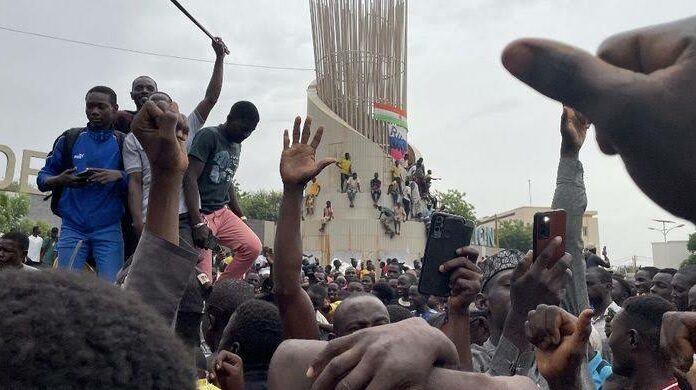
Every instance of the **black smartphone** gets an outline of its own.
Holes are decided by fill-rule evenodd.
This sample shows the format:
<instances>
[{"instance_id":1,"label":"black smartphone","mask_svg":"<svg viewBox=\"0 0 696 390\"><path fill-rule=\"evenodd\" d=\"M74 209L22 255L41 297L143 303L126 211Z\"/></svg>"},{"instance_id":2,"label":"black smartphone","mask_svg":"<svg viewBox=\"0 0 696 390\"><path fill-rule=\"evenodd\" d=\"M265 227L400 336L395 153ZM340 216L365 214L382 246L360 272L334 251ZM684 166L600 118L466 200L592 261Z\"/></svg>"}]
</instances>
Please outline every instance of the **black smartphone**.
<instances>
[{"instance_id":1,"label":"black smartphone","mask_svg":"<svg viewBox=\"0 0 696 390\"><path fill-rule=\"evenodd\" d=\"M554 252L551 260L552 264L559 260L565 253L566 214L565 210L560 209L543 212L539 212L534 214L533 237L533 258L535 261L555 236L560 236L563 240L558 248Z\"/></svg>"},{"instance_id":2,"label":"black smartphone","mask_svg":"<svg viewBox=\"0 0 696 390\"><path fill-rule=\"evenodd\" d=\"M82 171L75 174L75 176L76 176L81 179L86 180L92 176L96 173L95 170L94 170L90 168L86 168L86 169Z\"/></svg>"},{"instance_id":3,"label":"black smartphone","mask_svg":"<svg viewBox=\"0 0 696 390\"><path fill-rule=\"evenodd\" d=\"M469 245L474 231L474 224L462 217L441 212L437 212L432 215L425 251L418 288L422 294L441 296L448 296L450 292L449 281L450 274L439 272L440 265L457 257L456 250Z\"/></svg>"}]
</instances>

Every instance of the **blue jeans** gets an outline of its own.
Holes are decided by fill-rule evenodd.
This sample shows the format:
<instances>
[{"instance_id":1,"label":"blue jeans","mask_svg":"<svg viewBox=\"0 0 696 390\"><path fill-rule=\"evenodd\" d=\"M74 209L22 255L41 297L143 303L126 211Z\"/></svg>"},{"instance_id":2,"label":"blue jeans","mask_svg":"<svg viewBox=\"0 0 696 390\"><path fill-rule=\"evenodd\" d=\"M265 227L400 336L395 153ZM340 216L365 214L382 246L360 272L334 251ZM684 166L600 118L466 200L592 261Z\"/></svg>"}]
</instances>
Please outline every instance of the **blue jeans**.
<instances>
[{"instance_id":1,"label":"blue jeans","mask_svg":"<svg viewBox=\"0 0 696 390\"><path fill-rule=\"evenodd\" d=\"M57 244L58 254L58 267L62 269L82 270L90 253L92 254L96 262L97 273L99 277L112 283L116 281L117 274L123 265L123 256L124 246L120 222L115 224L88 231L83 231L79 228L66 223L61 225L61 233ZM71 263L72 256L81 240L82 244Z\"/></svg>"}]
</instances>

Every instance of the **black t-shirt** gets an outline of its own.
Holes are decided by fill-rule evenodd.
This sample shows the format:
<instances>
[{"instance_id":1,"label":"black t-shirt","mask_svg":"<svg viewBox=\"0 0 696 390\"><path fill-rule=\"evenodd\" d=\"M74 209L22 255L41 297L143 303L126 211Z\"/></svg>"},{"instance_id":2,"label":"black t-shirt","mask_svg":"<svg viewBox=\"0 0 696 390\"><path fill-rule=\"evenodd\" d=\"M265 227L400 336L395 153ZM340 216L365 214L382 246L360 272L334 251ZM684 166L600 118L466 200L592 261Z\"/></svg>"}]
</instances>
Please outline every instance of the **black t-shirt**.
<instances>
[{"instance_id":1,"label":"black t-shirt","mask_svg":"<svg viewBox=\"0 0 696 390\"><path fill-rule=\"evenodd\" d=\"M603 266L605 262L597 255L590 252L591 253L586 253L585 256L586 268L589 268Z\"/></svg>"}]
</instances>

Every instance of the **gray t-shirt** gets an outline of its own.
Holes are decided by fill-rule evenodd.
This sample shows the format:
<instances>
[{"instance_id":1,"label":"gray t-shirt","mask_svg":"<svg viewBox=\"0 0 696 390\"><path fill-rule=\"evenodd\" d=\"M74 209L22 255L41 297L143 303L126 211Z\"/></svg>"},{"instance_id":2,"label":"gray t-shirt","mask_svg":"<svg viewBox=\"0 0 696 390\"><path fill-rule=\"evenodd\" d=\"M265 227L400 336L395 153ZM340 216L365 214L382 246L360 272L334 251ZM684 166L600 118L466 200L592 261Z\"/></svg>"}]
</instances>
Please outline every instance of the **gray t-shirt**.
<instances>
[{"instance_id":1,"label":"gray t-shirt","mask_svg":"<svg viewBox=\"0 0 696 390\"><path fill-rule=\"evenodd\" d=\"M198 180L198 186L200 198L201 211L207 214L221 209L230 201L229 188L238 167L241 150L241 144L228 141L217 126L202 129L195 138L189 152L189 158L194 158L204 163L204 168Z\"/></svg>"},{"instance_id":2,"label":"gray t-shirt","mask_svg":"<svg viewBox=\"0 0 696 390\"><path fill-rule=\"evenodd\" d=\"M151 172L150 165L145 152L142 146L133 133L129 133L124 140L123 151L123 158L124 168L127 174L137 173L138 172L142 173L142 214L144 223L146 217L151 177ZM198 112L194 110L188 117L189 135L186 140L187 150L192 146L193 139L202 127L204 123ZM184 200L182 190L180 197L179 213L183 213L187 211Z\"/></svg>"}]
</instances>

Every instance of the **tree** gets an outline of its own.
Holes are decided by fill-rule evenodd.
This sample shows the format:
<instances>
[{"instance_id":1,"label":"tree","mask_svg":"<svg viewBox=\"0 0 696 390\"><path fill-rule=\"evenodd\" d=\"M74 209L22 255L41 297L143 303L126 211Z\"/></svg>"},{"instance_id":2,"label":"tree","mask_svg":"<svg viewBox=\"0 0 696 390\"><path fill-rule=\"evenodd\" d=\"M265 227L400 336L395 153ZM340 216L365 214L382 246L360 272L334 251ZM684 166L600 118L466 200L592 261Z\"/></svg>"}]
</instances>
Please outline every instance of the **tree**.
<instances>
[{"instance_id":1,"label":"tree","mask_svg":"<svg viewBox=\"0 0 696 390\"><path fill-rule=\"evenodd\" d=\"M465 197L465 193L455 189L450 189L445 192L436 192L435 196L440 206L444 206L446 212L456 215L458 215L470 221L476 221L475 208L473 205L466 201Z\"/></svg>"},{"instance_id":2,"label":"tree","mask_svg":"<svg viewBox=\"0 0 696 390\"><path fill-rule=\"evenodd\" d=\"M688 258L683 261L680 266L680 270L684 269L686 267L692 265L696 265L696 254L691 254Z\"/></svg>"},{"instance_id":3,"label":"tree","mask_svg":"<svg viewBox=\"0 0 696 390\"><path fill-rule=\"evenodd\" d=\"M523 252L526 252L532 249L532 228L530 224L525 224L519 220L508 220L500 222L497 232L498 242L499 247L509 249L516 249Z\"/></svg>"},{"instance_id":4,"label":"tree","mask_svg":"<svg viewBox=\"0 0 696 390\"><path fill-rule=\"evenodd\" d=\"M280 191L272 190L258 190L260 191L248 192L238 191L238 201L242 210L248 218L269 221L277 221L282 194Z\"/></svg>"},{"instance_id":5,"label":"tree","mask_svg":"<svg viewBox=\"0 0 696 390\"><path fill-rule=\"evenodd\" d=\"M693 233L689 235L689 237L687 245L687 248L693 255L696 251L696 233Z\"/></svg>"},{"instance_id":6,"label":"tree","mask_svg":"<svg viewBox=\"0 0 696 390\"><path fill-rule=\"evenodd\" d=\"M50 229L50 225L42 221L34 221L26 217L29 210L29 197L25 194L13 194L6 192L0 192L0 233L4 233L12 231L19 231L26 234L30 234L34 226L39 226L43 235L47 234Z\"/></svg>"}]
</instances>

